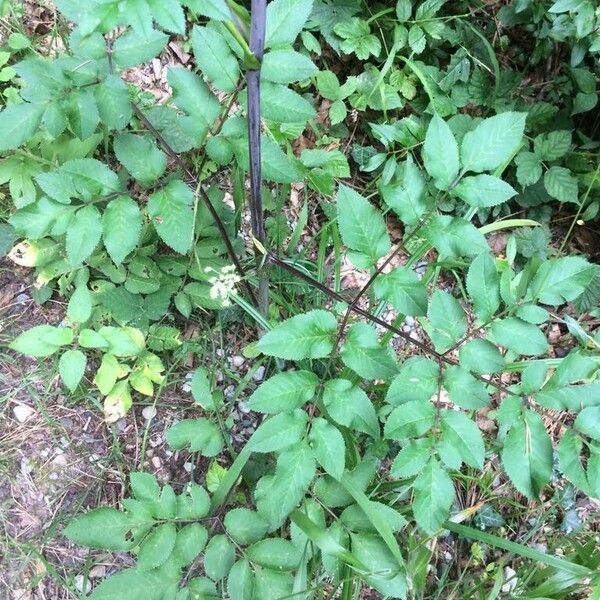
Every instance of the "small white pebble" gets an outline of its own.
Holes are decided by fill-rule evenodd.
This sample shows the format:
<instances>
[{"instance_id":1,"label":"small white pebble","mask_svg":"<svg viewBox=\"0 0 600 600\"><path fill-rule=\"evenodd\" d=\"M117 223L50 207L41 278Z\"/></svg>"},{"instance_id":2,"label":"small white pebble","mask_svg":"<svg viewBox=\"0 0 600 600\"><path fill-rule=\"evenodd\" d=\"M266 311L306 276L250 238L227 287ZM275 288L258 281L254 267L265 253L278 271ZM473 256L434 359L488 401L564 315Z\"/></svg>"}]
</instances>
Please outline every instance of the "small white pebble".
<instances>
[{"instance_id":1,"label":"small white pebble","mask_svg":"<svg viewBox=\"0 0 600 600\"><path fill-rule=\"evenodd\" d=\"M250 409L248 405L244 401L240 401L238 407L240 412L243 413L249 413L250 411Z\"/></svg>"},{"instance_id":2,"label":"small white pebble","mask_svg":"<svg viewBox=\"0 0 600 600\"><path fill-rule=\"evenodd\" d=\"M77 590L86 594L90 593L92 588L91 582L82 575L77 575L74 579L74 584ZM84 589L84 581L85 583L85 592Z\"/></svg>"},{"instance_id":3,"label":"small white pebble","mask_svg":"<svg viewBox=\"0 0 600 600\"><path fill-rule=\"evenodd\" d=\"M161 468L162 464L161 460L158 456L154 456L151 460L153 466L157 469Z\"/></svg>"},{"instance_id":4,"label":"small white pebble","mask_svg":"<svg viewBox=\"0 0 600 600\"><path fill-rule=\"evenodd\" d=\"M105 576L106 572L106 567L103 565L96 565L90 569L89 576L91 578L101 578Z\"/></svg>"},{"instance_id":5,"label":"small white pebble","mask_svg":"<svg viewBox=\"0 0 600 600\"><path fill-rule=\"evenodd\" d=\"M187 383L184 383L181 387L182 391L186 393L190 393L191 391L191 385Z\"/></svg>"},{"instance_id":6,"label":"small white pebble","mask_svg":"<svg viewBox=\"0 0 600 600\"><path fill-rule=\"evenodd\" d=\"M265 373L265 367L261 365L261 366L258 367L253 375L253 379L256 381L262 381L264 377Z\"/></svg>"},{"instance_id":7,"label":"small white pebble","mask_svg":"<svg viewBox=\"0 0 600 600\"><path fill-rule=\"evenodd\" d=\"M156 408L153 406L149 405L149 406L144 407L142 411L142 415L145 420L149 421L151 420L156 416L157 412Z\"/></svg>"},{"instance_id":8,"label":"small white pebble","mask_svg":"<svg viewBox=\"0 0 600 600\"><path fill-rule=\"evenodd\" d=\"M237 355L232 357L231 362L234 367L240 367L244 364L245 360L242 356Z\"/></svg>"},{"instance_id":9,"label":"small white pebble","mask_svg":"<svg viewBox=\"0 0 600 600\"><path fill-rule=\"evenodd\" d=\"M65 455L61 453L62 454L57 454L52 461L53 465L59 467L66 467L68 463L67 459Z\"/></svg>"},{"instance_id":10,"label":"small white pebble","mask_svg":"<svg viewBox=\"0 0 600 600\"><path fill-rule=\"evenodd\" d=\"M513 592L516 588L518 583L518 578L516 577L516 573L510 566L506 566L504 570L504 578L507 582L502 586L501 591L505 593L509 593Z\"/></svg>"},{"instance_id":11,"label":"small white pebble","mask_svg":"<svg viewBox=\"0 0 600 600\"><path fill-rule=\"evenodd\" d=\"M24 423L26 421L35 414L35 410L31 407L27 405L23 404L17 404L13 409L13 413L15 417L20 423Z\"/></svg>"},{"instance_id":12,"label":"small white pebble","mask_svg":"<svg viewBox=\"0 0 600 600\"><path fill-rule=\"evenodd\" d=\"M184 470L188 473L191 473L193 469L193 464L190 462L185 462L183 466Z\"/></svg>"}]
</instances>

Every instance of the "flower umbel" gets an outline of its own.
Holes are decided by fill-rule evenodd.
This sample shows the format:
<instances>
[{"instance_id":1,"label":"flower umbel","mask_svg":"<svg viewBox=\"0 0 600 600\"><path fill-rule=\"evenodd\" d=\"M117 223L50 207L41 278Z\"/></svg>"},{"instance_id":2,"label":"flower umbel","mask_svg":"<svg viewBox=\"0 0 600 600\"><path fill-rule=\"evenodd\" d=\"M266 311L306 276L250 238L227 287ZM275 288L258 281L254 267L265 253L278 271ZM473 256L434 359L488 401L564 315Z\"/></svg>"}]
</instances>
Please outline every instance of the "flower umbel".
<instances>
[{"instance_id":1,"label":"flower umbel","mask_svg":"<svg viewBox=\"0 0 600 600\"><path fill-rule=\"evenodd\" d=\"M236 274L234 265L228 265L217 270L209 266L203 270L207 273L215 273L215 276L209 278L208 280L211 285L210 296L213 299L220 299L223 307L227 307L231 305L231 296L237 295L236 284L240 282L241 278Z\"/></svg>"}]
</instances>

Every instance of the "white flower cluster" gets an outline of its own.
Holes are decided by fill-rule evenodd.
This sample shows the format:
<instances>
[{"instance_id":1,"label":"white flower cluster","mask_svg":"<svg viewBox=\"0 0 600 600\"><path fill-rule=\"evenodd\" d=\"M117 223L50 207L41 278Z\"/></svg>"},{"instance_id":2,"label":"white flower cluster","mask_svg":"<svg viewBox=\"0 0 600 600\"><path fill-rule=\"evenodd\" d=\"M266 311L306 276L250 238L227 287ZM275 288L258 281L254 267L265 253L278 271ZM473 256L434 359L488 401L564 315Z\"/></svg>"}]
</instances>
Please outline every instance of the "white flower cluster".
<instances>
[{"instance_id":1,"label":"white flower cluster","mask_svg":"<svg viewBox=\"0 0 600 600\"><path fill-rule=\"evenodd\" d=\"M208 281L212 286L209 294L212 299L220 299L223 307L227 307L231 305L230 297L237 294L236 284L241 281L240 277L236 274L234 265L228 265L218 270L208 266L204 270L205 273L215 273L215 277L210 277Z\"/></svg>"}]
</instances>

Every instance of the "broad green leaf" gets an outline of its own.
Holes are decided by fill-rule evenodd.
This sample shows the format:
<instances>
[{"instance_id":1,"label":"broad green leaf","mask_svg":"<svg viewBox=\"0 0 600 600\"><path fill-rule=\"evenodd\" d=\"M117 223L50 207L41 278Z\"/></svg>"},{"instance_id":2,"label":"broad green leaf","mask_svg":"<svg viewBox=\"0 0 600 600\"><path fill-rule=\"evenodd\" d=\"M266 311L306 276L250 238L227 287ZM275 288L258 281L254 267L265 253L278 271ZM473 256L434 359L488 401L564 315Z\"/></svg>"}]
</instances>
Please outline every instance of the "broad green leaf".
<instances>
[{"instance_id":1,"label":"broad green leaf","mask_svg":"<svg viewBox=\"0 0 600 600\"><path fill-rule=\"evenodd\" d=\"M600 441L600 406L589 406L584 408L576 417L574 425L577 430L596 441Z\"/></svg>"},{"instance_id":2,"label":"broad green leaf","mask_svg":"<svg viewBox=\"0 0 600 600\"><path fill-rule=\"evenodd\" d=\"M270 48L293 43L310 15L313 5L313 0L274 0L267 5L266 22L266 39L265 43L266 47Z\"/></svg>"},{"instance_id":3,"label":"broad green leaf","mask_svg":"<svg viewBox=\"0 0 600 600\"><path fill-rule=\"evenodd\" d=\"M399 311L405 315L418 316L427 314L427 289L424 283L420 281L415 272L405 267L399 267L387 274L382 274L377 277L374 284L374 291L377 296L386 300Z\"/></svg>"},{"instance_id":4,"label":"broad green leaf","mask_svg":"<svg viewBox=\"0 0 600 600\"><path fill-rule=\"evenodd\" d=\"M390 472L393 477L402 478L408 478L416 475L422 470L429 460L433 452L431 440L425 439L417 439L411 441L400 450L392 464Z\"/></svg>"},{"instance_id":5,"label":"broad green leaf","mask_svg":"<svg viewBox=\"0 0 600 600\"><path fill-rule=\"evenodd\" d=\"M95 586L91 599L96 600L162 600L176 582L159 572L144 572L137 569L129 568L121 571L103 580L99 586Z\"/></svg>"},{"instance_id":6,"label":"broad green leaf","mask_svg":"<svg viewBox=\"0 0 600 600\"><path fill-rule=\"evenodd\" d=\"M164 29L172 33L181 34L185 34L185 15L179 0L146 0L150 7L154 20Z\"/></svg>"},{"instance_id":7,"label":"broad green leaf","mask_svg":"<svg viewBox=\"0 0 600 600\"><path fill-rule=\"evenodd\" d=\"M291 571L297 568L302 556L302 552L291 542L287 540L279 538L269 538L257 542L245 550L246 555L250 561L264 567L282 571Z\"/></svg>"},{"instance_id":8,"label":"broad green leaf","mask_svg":"<svg viewBox=\"0 0 600 600\"><path fill-rule=\"evenodd\" d=\"M451 410L442 410L441 415L441 429L442 437L438 445L439 454L444 462L447 454L457 453L459 457L458 465L452 468L459 468L462 460L466 465L479 469L483 468L485 450L482 435L475 422L462 412Z\"/></svg>"},{"instance_id":9,"label":"broad green leaf","mask_svg":"<svg viewBox=\"0 0 600 600\"><path fill-rule=\"evenodd\" d=\"M167 430L166 439L170 446L176 449L188 448L192 452L199 452L203 455L208 457L215 456L220 452L223 446L223 441L221 433L217 425L208 420L203 418L197 419L186 419L177 423Z\"/></svg>"},{"instance_id":10,"label":"broad green leaf","mask_svg":"<svg viewBox=\"0 0 600 600\"><path fill-rule=\"evenodd\" d=\"M98 348L107 349L109 345L108 341L96 331L89 329L82 329L80 333L78 338L78 342L81 347L88 348Z\"/></svg>"},{"instance_id":11,"label":"broad green leaf","mask_svg":"<svg viewBox=\"0 0 600 600\"><path fill-rule=\"evenodd\" d=\"M417 437L422 435L428 431L433 425L436 412L435 406L430 401L411 401L403 404L392 411L388 417L385 424L384 433L385 438L390 439L400 440L411 437Z\"/></svg>"},{"instance_id":12,"label":"broad green leaf","mask_svg":"<svg viewBox=\"0 0 600 600\"><path fill-rule=\"evenodd\" d=\"M506 362L504 358L496 346L489 341L478 338L469 341L461 348L459 353L461 366L475 373L494 373L502 371L505 366Z\"/></svg>"},{"instance_id":13,"label":"broad green leaf","mask_svg":"<svg viewBox=\"0 0 600 600\"><path fill-rule=\"evenodd\" d=\"M290 318L275 327L261 338L257 344L257 349L264 354L288 360L299 360L307 358L324 358L332 352L337 326L337 322L335 317L331 312L317 309Z\"/></svg>"},{"instance_id":14,"label":"broad green leaf","mask_svg":"<svg viewBox=\"0 0 600 600\"><path fill-rule=\"evenodd\" d=\"M397 373L397 365L394 353L389 345L381 345L374 329L365 323L355 323L348 331L345 342L339 352L343 363L365 379L387 379Z\"/></svg>"},{"instance_id":15,"label":"broad green leaf","mask_svg":"<svg viewBox=\"0 0 600 600\"><path fill-rule=\"evenodd\" d=\"M281 84L286 84L307 79L316 74L318 70L315 64L306 56L291 49L269 51L264 57L261 66L261 77L268 81Z\"/></svg>"},{"instance_id":16,"label":"broad green leaf","mask_svg":"<svg viewBox=\"0 0 600 600\"><path fill-rule=\"evenodd\" d=\"M75 214L67 230L66 239L66 250L69 263L73 266L77 266L87 259L92 253L98 244L102 233L101 215L95 205L88 205L78 210Z\"/></svg>"},{"instance_id":17,"label":"broad green leaf","mask_svg":"<svg viewBox=\"0 0 600 600\"><path fill-rule=\"evenodd\" d=\"M93 300L92 295L86 285L78 285L69 300L67 311L67 317L71 323L85 323L91 317L93 308Z\"/></svg>"},{"instance_id":18,"label":"broad green leaf","mask_svg":"<svg viewBox=\"0 0 600 600\"><path fill-rule=\"evenodd\" d=\"M144 186L148 186L154 183L164 172L167 165L166 156L156 145L156 144L149 135L136 135L129 133L122 133L115 137L113 144L114 151L118 160L137 181Z\"/></svg>"},{"instance_id":19,"label":"broad green leaf","mask_svg":"<svg viewBox=\"0 0 600 600\"><path fill-rule=\"evenodd\" d=\"M107 353L103 354L101 363L94 378L94 383L103 395L108 395L119 377L123 375L123 368L118 362L114 355ZM81 344L83 347L88 347L84 344ZM81 335L80 337L80 343L81 343Z\"/></svg>"},{"instance_id":20,"label":"broad green leaf","mask_svg":"<svg viewBox=\"0 0 600 600\"><path fill-rule=\"evenodd\" d=\"M422 470L413 483L414 495L412 509L416 522L425 533L432 534L441 527L448 516L449 510L452 505L455 494L453 483L447 472L433 456Z\"/></svg>"},{"instance_id":21,"label":"broad green leaf","mask_svg":"<svg viewBox=\"0 0 600 600\"><path fill-rule=\"evenodd\" d=\"M163 523L155 528L144 540L141 545L137 560L137 567L144 572L155 568L165 563L171 554L175 545L177 534L176 528L174 523Z\"/></svg>"},{"instance_id":22,"label":"broad green leaf","mask_svg":"<svg viewBox=\"0 0 600 600\"><path fill-rule=\"evenodd\" d=\"M344 439L338 428L334 426L326 420L322 418L318 418L313 421L308 440L317 461L329 475L338 480L342 477L345 465L345 444Z\"/></svg>"},{"instance_id":23,"label":"broad green leaf","mask_svg":"<svg viewBox=\"0 0 600 600\"><path fill-rule=\"evenodd\" d=\"M13 350L32 357L39 358L47 357L53 354L62 346L70 344L73 339L73 333L72 329L64 327L56 327L48 325L38 325L20 334L16 339L12 341L9 347Z\"/></svg>"},{"instance_id":24,"label":"broad green leaf","mask_svg":"<svg viewBox=\"0 0 600 600\"><path fill-rule=\"evenodd\" d=\"M504 319L494 321L491 327L491 332L496 343L516 352L523 355L535 355L544 354L548 348L548 343L544 335L537 326L526 322L516 317L509 317Z\"/></svg>"},{"instance_id":25,"label":"broad green leaf","mask_svg":"<svg viewBox=\"0 0 600 600\"><path fill-rule=\"evenodd\" d=\"M428 308L427 315L428 321L431 329L428 333L435 347L438 352L443 352L449 349L464 336L467 330L467 321L465 313L458 300L448 293L437 289L433 294Z\"/></svg>"},{"instance_id":26,"label":"broad green leaf","mask_svg":"<svg viewBox=\"0 0 600 600\"><path fill-rule=\"evenodd\" d=\"M142 217L138 204L129 196L120 196L108 204L102 216L102 234L104 245L109 255L117 265L121 264L124 260L136 247L140 237L142 226Z\"/></svg>"},{"instance_id":27,"label":"broad green leaf","mask_svg":"<svg viewBox=\"0 0 600 600\"><path fill-rule=\"evenodd\" d=\"M197 523L190 523L178 530L172 555L179 565L186 566L192 563L198 556L205 546L208 538L208 533L205 527Z\"/></svg>"},{"instance_id":28,"label":"broad green leaf","mask_svg":"<svg viewBox=\"0 0 600 600\"><path fill-rule=\"evenodd\" d=\"M506 437L501 455L504 468L517 490L532 500L538 498L541 490L550 480L552 473L553 458L552 443L544 425L542 417L534 411L526 410L516 423L512 426Z\"/></svg>"},{"instance_id":29,"label":"broad green leaf","mask_svg":"<svg viewBox=\"0 0 600 600\"><path fill-rule=\"evenodd\" d=\"M435 215L423 228L421 232L427 241L438 250L441 255L452 257L472 256L490 250L482 233L464 218L447 215Z\"/></svg>"},{"instance_id":30,"label":"broad green leaf","mask_svg":"<svg viewBox=\"0 0 600 600\"><path fill-rule=\"evenodd\" d=\"M461 145L461 161L464 169L476 172L491 171L505 164L518 149L522 140L525 123L526 113L505 112L483 120L473 131L466 132Z\"/></svg>"},{"instance_id":31,"label":"broad green leaf","mask_svg":"<svg viewBox=\"0 0 600 600\"><path fill-rule=\"evenodd\" d=\"M261 116L267 119L280 123L304 123L316 116L316 112L311 103L299 94L286 86L266 81L262 83L260 92L261 104Z\"/></svg>"},{"instance_id":32,"label":"broad green leaf","mask_svg":"<svg viewBox=\"0 0 600 600\"><path fill-rule=\"evenodd\" d=\"M184 68L169 68L167 79L173 91L173 100L177 107L186 112L198 122L201 131L198 137L204 137L220 113L220 105L218 100L199 76Z\"/></svg>"},{"instance_id":33,"label":"broad green leaf","mask_svg":"<svg viewBox=\"0 0 600 600\"><path fill-rule=\"evenodd\" d=\"M224 525L227 532L232 539L238 544L245 545L253 543L261 539L268 532L268 524L262 516L256 512L244 507L230 509L226 514L224 520Z\"/></svg>"},{"instance_id":34,"label":"broad green leaf","mask_svg":"<svg viewBox=\"0 0 600 600\"><path fill-rule=\"evenodd\" d=\"M199 404L204 410L215 410L216 406L214 402L210 383L206 369L202 367L198 367L193 373L191 381L191 392L195 402Z\"/></svg>"},{"instance_id":35,"label":"broad green leaf","mask_svg":"<svg viewBox=\"0 0 600 600\"><path fill-rule=\"evenodd\" d=\"M331 418L339 424L366 433L372 437L379 438L380 434L379 422L374 408L366 393L362 389L345 379L333 379L325 383L323 394L323 401Z\"/></svg>"},{"instance_id":36,"label":"broad green leaf","mask_svg":"<svg viewBox=\"0 0 600 600\"><path fill-rule=\"evenodd\" d=\"M0 152L15 149L30 139L36 131L39 125L46 108L46 104L38 104L23 103L19 104L13 104L4 108L0 113Z\"/></svg>"},{"instance_id":37,"label":"broad green leaf","mask_svg":"<svg viewBox=\"0 0 600 600\"><path fill-rule=\"evenodd\" d=\"M473 302L474 310L479 320L483 322L489 321L493 317L500 305L500 278L496 269L495 260L492 254L488 251L482 253L474 259L468 269L466 281L467 290Z\"/></svg>"},{"instance_id":38,"label":"broad green leaf","mask_svg":"<svg viewBox=\"0 0 600 600\"><path fill-rule=\"evenodd\" d=\"M445 121L435 114L431 120L427 130L422 152L423 161L426 170L432 177L437 188L441 190L446 190L457 177L459 170L459 157L458 146L451 130Z\"/></svg>"},{"instance_id":39,"label":"broad green leaf","mask_svg":"<svg viewBox=\"0 0 600 600\"><path fill-rule=\"evenodd\" d=\"M248 404L251 409L258 412L267 413L292 412L312 399L320 379L313 372L303 371L289 371L277 374L261 384L248 400Z\"/></svg>"},{"instance_id":40,"label":"broad green leaf","mask_svg":"<svg viewBox=\"0 0 600 600\"><path fill-rule=\"evenodd\" d=\"M517 194L517 191L511 186L500 178L485 174L480 175L464 177L455 188L454 191L458 196L468 204L478 208L495 206L505 202Z\"/></svg>"},{"instance_id":41,"label":"broad green leaf","mask_svg":"<svg viewBox=\"0 0 600 600\"><path fill-rule=\"evenodd\" d=\"M379 535L361 534L351 534L353 555L366 566L369 572L374 574L364 576L366 582L386 597L397 598L406 598L408 586L406 575L403 569L399 571L397 562L389 549Z\"/></svg>"},{"instance_id":42,"label":"broad green leaf","mask_svg":"<svg viewBox=\"0 0 600 600\"><path fill-rule=\"evenodd\" d=\"M574 300L584 293L596 274L597 268L582 257L576 256L558 257L543 262L537 271L530 285L530 292L534 300L538 300L542 303L557 306Z\"/></svg>"},{"instance_id":43,"label":"broad green leaf","mask_svg":"<svg viewBox=\"0 0 600 600\"><path fill-rule=\"evenodd\" d=\"M86 88L71 93L68 98L67 103L67 113L71 129L80 140L84 140L90 137L94 132L99 122L99 115L94 95L92 89Z\"/></svg>"},{"instance_id":44,"label":"broad green leaf","mask_svg":"<svg viewBox=\"0 0 600 600\"><path fill-rule=\"evenodd\" d=\"M207 575L215 581L220 580L227 576L231 568L235 561L235 548L225 535L220 534L212 537L207 546L204 555L204 569Z\"/></svg>"},{"instance_id":45,"label":"broad green leaf","mask_svg":"<svg viewBox=\"0 0 600 600\"><path fill-rule=\"evenodd\" d=\"M356 532L377 533L377 529L361 506L357 504L353 504L346 508L340 516L341 522L349 529ZM388 505L373 501L368 502L371 517L378 512L381 521L387 521L392 531L395 532L399 531L406 525L406 521L395 509Z\"/></svg>"},{"instance_id":46,"label":"broad green leaf","mask_svg":"<svg viewBox=\"0 0 600 600\"><path fill-rule=\"evenodd\" d=\"M552 166L544 175L544 185L549 195L561 202L567 202L578 203L578 183L577 179L570 170L564 167L556 166Z\"/></svg>"},{"instance_id":47,"label":"broad green leaf","mask_svg":"<svg viewBox=\"0 0 600 600\"><path fill-rule=\"evenodd\" d=\"M336 200L338 221L343 242L349 249L348 255L353 264L358 268L368 268L374 265L378 259L390 252L391 245L382 214L366 199L349 187L340 184Z\"/></svg>"},{"instance_id":48,"label":"broad green leaf","mask_svg":"<svg viewBox=\"0 0 600 600\"><path fill-rule=\"evenodd\" d=\"M249 563L247 560L243 559L236 562L232 567L229 574L227 582L227 592L231 600L252 600L254 584L254 575Z\"/></svg>"},{"instance_id":49,"label":"broad green leaf","mask_svg":"<svg viewBox=\"0 0 600 600\"><path fill-rule=\"evenodd\" d=\"M63 353L59 361L59 371L61 379L67 388L73 393L84 375L86 364L86 356L79 350L69 350Z\"/></svg>"},{"instance_id":50,"label":"broad green leaf","mask_svg":"<svg viewBox=\"0 0 600 600\"><path fill-rule=\"evenodd\" d=\"M534 153L526 151L521 151L515 158L515 162L517 166L517 179L521 186L526 187L534 184L539 180L542 175L542 165L539 158Z\"/></svg>"},{"instance_id":51,"label":"broad green leaf","mask_svg":"<svg viewBox=\"0 0 600 600\"><path fill-rule=\"evenodd\" d=\"M386 402L395 406L399 406L408 402L415 401L420 401L424 402L428 400L438 392L439 386L440 369L437 363L428 358L418 356L414 356L409 358L401 364L399 374L393 379L386 395Z\"/></svg>"},{"instance_id":52,"label":"broad green leaf","mask_svg":"<svg viewBox=\"0 0 600 600\"><path fill-rule=\"evenodd\" d=\"M146 36L135 30L130 30L117 38L113 45L112 53L114 64L120 69L126 69L146 62L159 54L167 44L169 37L163 33L153 30Z\"/></svg>"},{"instance_id":53,"label":"broad green leaf","mask_svg":"<svg viewBox=\"0 0 600 600\"><path fill-rule=\"evenodd\" d=\"M291 413L283 413L275 415L261 424L254 433L248 442L247 447L254 452L277 452L295 444L303 438L306 430L307 418L307 414L303 411L298 409Z\"/></svg>"},{"instance_id":54,"label":"broad green leaf","mask_svg":"<svg viewBox=\"0 0 600 600\"><path fill-rule=\"evenodd\" d=\"M108 351L117 356L121 357L136 356L144 349L145 345L144 334L138 329L131 327L119 327L105 326L100 328L98 332L101 337L108 342Z\"/></svg>"},{"instance_id":55,"label":"broad green leaf","mask_svg":"<svg viewBox=\"0 0 600 600\"><path fill-rule=\"evenodd\" d=\"M172 180L167 186L152 194L148 200L148 212L154 226L161 239L172 249L181 254L185 254L191 248L194 226L194 214L193 209L194 195L190 188L181 180Z\"/></svg>"},{"instance_id":56,"label":"broad green leaf","mask_svg":"<svg viewBox=\"0 0 600 600\"><path fill-rule=\"evenodd\" d=\"M197 65L203 73L213 84L217 89L227 92L235 91L240 73L237 59L227 43L226 39L215 29L195 25L192 30L192 44Z\"/></svg>"},{"instance_id":57,"label":"broad green leaf","mask_svg":"<svg viewBox=\"0 0 600 600\"><path fill-rule=\"evenodd\" d=\"M133 542L129 539L127 534L131 528L131 521L126 513L110 507L100 507L74 518L61 533L76 544L94 548L119 551L126 551L131 547Z\"/></svg>"},{"instance_id":58,"label":"broad green leaf","mask_svg":"<svg viewBox=\"0 0 600 600\"><path fill-rule=\"evenodd\" d=\"M233 14L228 5L226 0L186 0L185 4L194 12L198 14L203 15L215 20L224 21L232 20Z\"/></svg>"},{"instance_id":59,"label":"broad green leaf","mask_svg":"<svg viewBox=\"0 0 600 600\"><path fill-rule=\"evenodd\" d=\"M471 375L467 369L459 365L448 365L445 370L444 380L443 384L448 393L450 400L459 406L468 409L478 409L486 406L490 403L490 398L483 383Z\"/></svg>"},{"instance_id":60,"label":"broad green leaf","mask_svg":"<svg viewBox=\"0 0 600 600\"><path fill-rule=\"evenodd\" d=\"M266 600L277 600L293 596L293 589L294 579L291 574L283 573L269 569L262 568L254 573L254 593L253 598L260 598Z\"/></svg>"},{"instance_id":61,"label":"broad green leaf","mask_svg":"<svg viewBox=\"0 0 600 600\"><path fill-rule=\"evenodd\" d=\"M560 470L569 481L586 494L593 497L598 495L590 484L590 480L593 476L591 469L593 468L593 461L588 461L588 472L585 471L580 458L583 447L583 440L572 429L567 429L563 435L559 443L558 450L559 466Z\"/></svg>"},{"instance_id":62,"label":"broad green leaf","mask_svg":"<svg viewBox=\"0 0 600 600\"><path fill-rule=\"evenodd\" d=\"M541 161L554 161L564 156L569 150L571 143L571 132L567 130L558 130L536 136L534 140L534 151Z\"/></svg>"}]
</instances>

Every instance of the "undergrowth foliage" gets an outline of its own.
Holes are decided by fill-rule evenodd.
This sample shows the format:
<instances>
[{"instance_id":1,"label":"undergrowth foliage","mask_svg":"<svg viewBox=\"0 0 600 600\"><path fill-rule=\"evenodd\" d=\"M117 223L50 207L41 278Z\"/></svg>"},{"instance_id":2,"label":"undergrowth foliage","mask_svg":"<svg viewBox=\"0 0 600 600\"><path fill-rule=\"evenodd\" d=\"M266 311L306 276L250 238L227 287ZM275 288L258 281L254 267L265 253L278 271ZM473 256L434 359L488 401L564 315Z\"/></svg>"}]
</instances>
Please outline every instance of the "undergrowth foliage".
<instances>
[{"instance_id":1,"label":"undergrowth foliage","mask_svg":"<svg viewBox=\"0 0 600 600\"><path fill-rule=\"evenodd\" d=\"M94 548L132 552L136 565L104 580L92 598L229 598L233 600L317 597L324 588L350 598L361 582L392 598L423 597L426 579L420 566L433 552L423 541L446 530L518 553L524 548L460 524L479 508L461 507L455 490L467 480L486 477L491 464L530 502L546 497L551 480L562 476L588 497L600 498L600 338L576 317L594 309L600 293L600 268L581 255L564 255L571 229L560 248L549 246L549 223L557 203L570 204L581 223L595 220L600 204L596 144L572 119L595 108L599 15L592 2L512 2L497 15L505 27L522 27L534 41L533 54L514 70L502 67L487 37L467 14L467 3L399 0L393 6L337 0L274 0L267 5L264 58L252 37L262 2L253 2L254 12L227 0L158 0L92 1L56 0L63 19L72 25L59 51L44 56L27 54L12 66L19 82L0 115L1 181L8 183L16 210L1 235L19 240L8 256L17 264L34 268L40 302L55 292L69 299L61 326L40 325L22 333L10 347L35 358L55 357L64 387L74 392L91 369L109 423L126 416L136 394L152 396L164 380L165 356L187 350L172 317L239 306L266 331L247 355L272 357L272 375L256 388L247 404L264 418L212 495L194 481L177 492L147 473L130 474L131 495L117 507L99 507L75 518L62 533L73 541ZM319 247L331 246L371 280L353 301L326 285L311 256L297 245L308 215L306 205L293 232L281 211L292 184L300 183L317 196L324 221ZM167 432L168 445L214 458L226 444L217 421L225 408L207 370L197 369L191 390L202 416L181 421ZM161 53L172 35L182 36L196 67L170 66L167 79L173 95L162 105L122 76ZM558 43L571 49L543 100L532 101L533 87L517 70L544 60ZM253 288L270 271L272 288L318 291L314 305L294 314L291 303L274 302L265 314ZM241 236L246 174L260 147L262 175L254 170L251 208L257 260L251 260ZM596 585L594 566L527 550L523 555L546 564L550 570ZM340 181L351 173L340 143L360 114L366 131L351 147L352 158L369 182L363 191ZM564 358L550 358L547 332L556 321L568 327L574 346ZM244 80L260 74L260 146L246 118L257 105L258 84L245 90ZM543 420L565 412L567 426L555 447ZM486 236L500 230L508 237L504 255L492 252ZM417 321L427 339L416 339L400 327L407 316ZM233 203L212 176L219 169L230 175ZM297 154L291 146L308 128L316 141ZM482 435L479 416L494 419L494 434ZM262 456L258 479L244 468ZM392 324L381 317L389 306L396 312ZM400 338L407 343L399 354L391 342ZM347 56L346 68L337 70L335 61ZM414 268L429 256L424 274ZM201 556L203 576L194 576ZM503 34L498 50L511 44Z\"/></svg>"}]
</instances>

